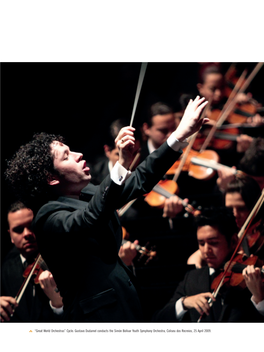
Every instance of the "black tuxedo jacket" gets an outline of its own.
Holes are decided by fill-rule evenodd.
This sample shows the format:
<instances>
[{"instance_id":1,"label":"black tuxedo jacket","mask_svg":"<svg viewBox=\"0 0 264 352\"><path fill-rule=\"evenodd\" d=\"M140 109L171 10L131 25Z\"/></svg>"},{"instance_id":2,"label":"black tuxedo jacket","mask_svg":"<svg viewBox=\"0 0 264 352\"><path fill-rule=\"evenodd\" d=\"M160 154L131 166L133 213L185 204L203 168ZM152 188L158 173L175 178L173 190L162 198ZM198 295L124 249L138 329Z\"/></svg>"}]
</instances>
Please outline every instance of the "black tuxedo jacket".
<instances>
[{"instance_id":1,"label":"black tuxedo jacket","mask_svg":"<svg viewBox=\"0 0 264 352\"><path fill-rule=\"evenodd\" d=\"M53 312L49 304L49 299L44 293L39 284L35 285L31 280L26 289L17 308L16 308L13 316L11 319L12 322L55 322L60 320L60 316L53 313ZM1 296L8 296L15 297L17 294L24 280L23 275L25 269L24 269L18 249L15 246L8 254L3 264L1 272ZM33 285L35 292L35 296L33 296Z\"/></svg>"},{"instance_id":2,"label":"black tuxedo jacket","mask_svg":"<svg viewBox=\"0 0 264 352\"><path fill-rule=\"evenodd\" d=\"M97 185L99 185L109 173L109 166L108 168L109 159L105 156L103 157L102 157L95 163L91 167L91 174L92 178L91 180L92 184Z\"/></svg>"},{"instance_id":3,"label":"black tuxedo jacket","mask_svg":"<svg viewBox=\"0 0 264 352\"><path fill-rule=\"evenodd\" d=\"M216 302L214 302L210 310L209 316L204 316L200 322L264 322L264 317L258 313L250 299L251 293L246 289L243 290L237 287L233 287L220 294L218 294ZM153 320L156 321L176 321L175 304L180 297L195 295L204 292L212 292L211 287L211 283L212 279L209 275L209 267L203 267L205 268L191 270L186 274L184 279L178 286L174 293L173 297L163 309L156 313ZM190 309L184 316L182 321L187 322L197 322L200 316L196 309Z\"/></svg>"},{"instance_id":4,"label":"black tuxedo jacket","mask_svg":"<svg viewBox=\"0 0 264 352\"><path fill-rule=\"evenodd\" d=\"M41 255L52 272L63 299L65 311L65 320L72 321L140 321L142 316L140 304L134 283L134 279L129 270L118 257L118 253L122 239L122 232L119 220L115 209L118 209L129 201L145 193L149 192L160 179L165 172L182 153L173 151L165 142L157 151L153 153L142 163L136 169L124 185L120 186L114 183L108 175L99 186L88 185L82 192L80 200L62 197L54 201L49 202L40 209L34 220L33 228L36 235Z\"/></svg>"}]
</instances>

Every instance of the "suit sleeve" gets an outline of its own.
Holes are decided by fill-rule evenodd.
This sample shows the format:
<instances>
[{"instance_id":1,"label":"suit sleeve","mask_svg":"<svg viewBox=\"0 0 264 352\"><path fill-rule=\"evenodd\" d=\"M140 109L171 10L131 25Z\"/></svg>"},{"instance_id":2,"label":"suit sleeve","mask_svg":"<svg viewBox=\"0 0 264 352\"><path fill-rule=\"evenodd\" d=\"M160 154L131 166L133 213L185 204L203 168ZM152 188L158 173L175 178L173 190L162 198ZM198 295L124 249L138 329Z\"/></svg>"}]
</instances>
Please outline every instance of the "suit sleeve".
<instances>
[{"instance_id":1,"label":"suit sleeve","mask_svg":"<svg viewBox=\"0 0 264 352\"><path fill-rule=\"evenodd\" d=\"M85 208L71 211L71 210L67 204L64 210L61 203L52 202L42 207L37 215L34 223L35 229L42 228L42 231L50 231L60 233L78 232L84 229L91 229L96 230L96 227L105 222L109 221L110 217L116 208L116 201L123 189L123 185L118 185L111 180L109 174L96 190L95 194L87 204Z\"/></svg>"},{"instance_id":2,"label":"suit sleeve","mask_svg":"<svg viewBox=\"0 0 264 352\"><path fill-rule=\"evenodd\" d=\"M153 321L168 322L177 321L175 307L177 301L182 297L186 296L185 286L185 282L187 278L188 274L189 273L187 273L183 281L179 283L172 297L168 303L160 310L155 313L153 317Z\"/></svg>"},{"instance_id":3,"label":"suit sleeve","mask_svg":"<svg viewBox=\"0 0 264 352\"><path fill-rule=\"evenodd\" d=\"M125 185L118 202L118 208L122 207L125 204L131 200L143 195L151 191L154 186L160 181L166 172L182 154L182 151L175 151L165 142L162 146L148 156L136 169L126 181Z\"/></svg>"}]
</instances>

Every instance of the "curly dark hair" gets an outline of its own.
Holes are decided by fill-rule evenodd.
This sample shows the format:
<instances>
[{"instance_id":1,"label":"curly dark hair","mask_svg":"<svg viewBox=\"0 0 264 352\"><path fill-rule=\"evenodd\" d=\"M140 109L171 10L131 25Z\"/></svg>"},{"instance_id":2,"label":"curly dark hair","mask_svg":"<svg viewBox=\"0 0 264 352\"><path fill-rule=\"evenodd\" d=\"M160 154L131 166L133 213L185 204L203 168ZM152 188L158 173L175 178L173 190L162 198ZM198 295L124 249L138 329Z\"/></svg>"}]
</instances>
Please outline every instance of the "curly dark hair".
<instances>
[{"instance_id":1,"label":"curly dark hair","mask_svg":"<svg viewBox=\"0 0 264 352\"><path fill-rule=\"evenodd\" d=\"M5 176L7 183L14 197L24 203L29 208L34 209L47 200L49 196L49 187L47 182L52 175L56 174L53 165L53 158L50 146L53 141L57 141L64 142L64 138L59 135L48 134L43 132L38 134L34 134L32 140L28 143L20 147L11 160L8 161Z\"/></svg>"}]
</instances>

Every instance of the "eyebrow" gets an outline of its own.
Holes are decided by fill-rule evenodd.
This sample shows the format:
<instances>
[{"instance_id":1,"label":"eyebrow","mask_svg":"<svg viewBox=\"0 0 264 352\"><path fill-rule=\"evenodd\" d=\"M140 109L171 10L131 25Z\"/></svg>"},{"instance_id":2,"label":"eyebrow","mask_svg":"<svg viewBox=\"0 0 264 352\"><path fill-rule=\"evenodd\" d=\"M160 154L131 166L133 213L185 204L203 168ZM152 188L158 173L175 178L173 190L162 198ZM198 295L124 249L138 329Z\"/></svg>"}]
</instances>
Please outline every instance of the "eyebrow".
<instances>
[{"instance_id":1,"label":"eyebrow","mask_svg":"<svg viewBox=\"0 0 264 352\"><path fill-rule=\"evenodd\" d=\"M68 146L66 146L62 149L55 149L54 152L54 157L59 159L62 160L63 160L65 154L69 152L70 150ZM61 145L63 145L62 143Z\"/></svg>"},{"instance_id":2,"label":"eyebrow","mask_svg":"<svg viewBox=\"0 0 264 352\"><path fill-rule=\"evenodd\" d=\"M214 240L218 239L218 236L213 236L206 239L207 240ZM200 241L204 241L204 239L197 239L198 243Z\"/></svg>"}]
</instances>

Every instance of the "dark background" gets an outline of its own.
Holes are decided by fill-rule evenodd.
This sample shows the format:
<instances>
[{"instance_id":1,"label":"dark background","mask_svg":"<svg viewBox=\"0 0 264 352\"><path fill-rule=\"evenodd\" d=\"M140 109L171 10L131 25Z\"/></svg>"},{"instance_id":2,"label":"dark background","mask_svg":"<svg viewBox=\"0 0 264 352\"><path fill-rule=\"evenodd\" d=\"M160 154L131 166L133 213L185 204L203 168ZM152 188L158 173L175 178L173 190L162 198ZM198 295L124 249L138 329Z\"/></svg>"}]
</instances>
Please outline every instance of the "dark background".
<instances>
[{"instance_id":1,"label":"dark background","mask_svg":"<svg viewBox=\"0 0 264 352\"><path fill-rule=\"evenodd\" d=\"M1 193L1 248L2 260L9 249L11 244L7 232L6 211L10 198L6 190L3 174L6 167L6 160L10 159L21 145L27 143L35 132L45 132L64 135L71 150L83 152L85 161L92 162L98 155L103 153L104 136L111 122L118 118L126 118L129 125L131 117L139 75L141 63L1 63ZM145 120L147 108L152 104L160 100L172 105L175 111L180 111L179 97L183 93L195 93L199 63L152 63L148 64L134 120L134 127L139 128ZM263 103L262 86L264 75L263 67L251 84L248 90L253 94L254 98ZM246 67L250 73L256 63L237 63L239 74ZM231 63L222 63L223 69L227 70Z\"/></svg>"}]
</instances>

